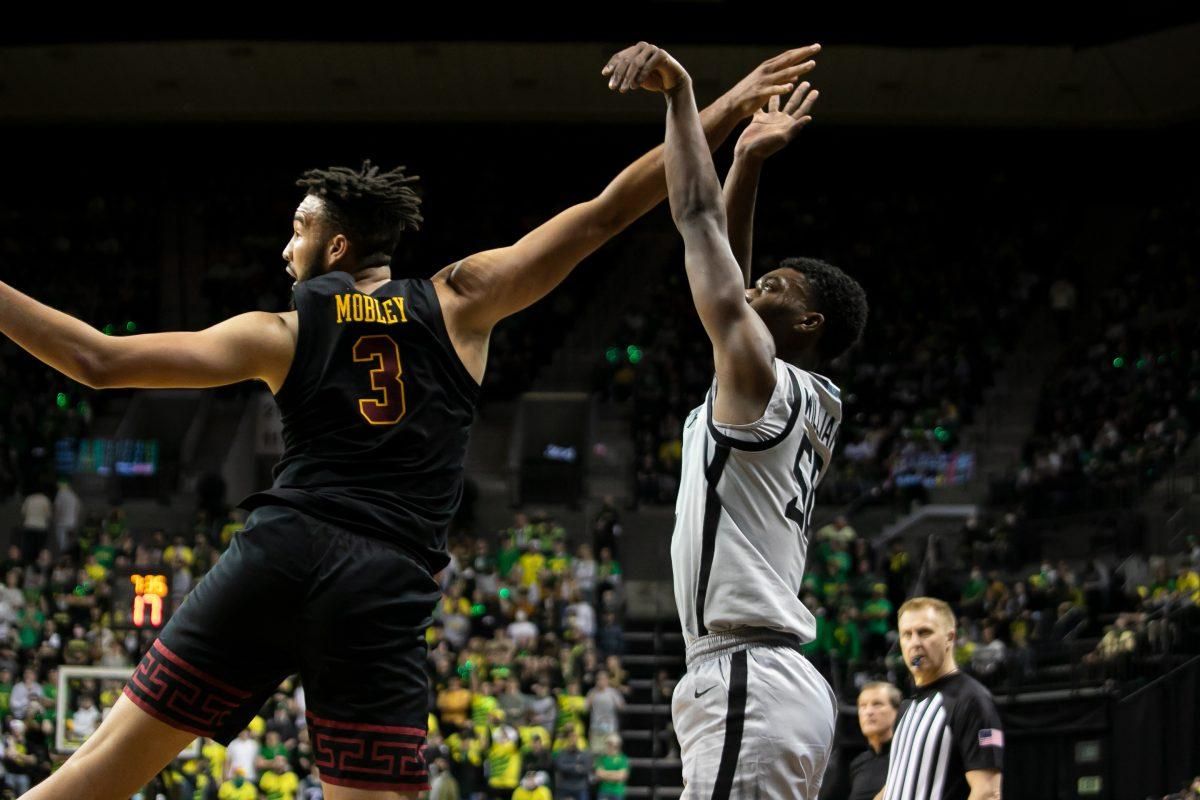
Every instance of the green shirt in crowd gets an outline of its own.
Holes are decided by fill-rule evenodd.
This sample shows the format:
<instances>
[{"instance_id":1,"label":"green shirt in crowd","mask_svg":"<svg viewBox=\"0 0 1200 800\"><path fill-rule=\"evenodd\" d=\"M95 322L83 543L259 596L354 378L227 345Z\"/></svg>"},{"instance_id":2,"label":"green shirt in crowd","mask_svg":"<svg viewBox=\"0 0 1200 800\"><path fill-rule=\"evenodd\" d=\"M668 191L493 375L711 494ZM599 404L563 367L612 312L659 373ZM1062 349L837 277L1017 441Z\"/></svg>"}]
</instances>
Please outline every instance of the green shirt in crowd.
<instances>
[{"instance_id":1,"label":"green shirt in crowd","mask_svg":"<svg viewBox=\"0 0 1200 800\"><path fill-rule=\"evenodd\" d=\"M596 760L596 768L615 771L628 769L629 763L628 757L622 753L614 755L606 754L599 756ZM597 792L623 797L626 793L626 781L616 782L600 781L597 788Z\"/></svg>"}]
</instances>

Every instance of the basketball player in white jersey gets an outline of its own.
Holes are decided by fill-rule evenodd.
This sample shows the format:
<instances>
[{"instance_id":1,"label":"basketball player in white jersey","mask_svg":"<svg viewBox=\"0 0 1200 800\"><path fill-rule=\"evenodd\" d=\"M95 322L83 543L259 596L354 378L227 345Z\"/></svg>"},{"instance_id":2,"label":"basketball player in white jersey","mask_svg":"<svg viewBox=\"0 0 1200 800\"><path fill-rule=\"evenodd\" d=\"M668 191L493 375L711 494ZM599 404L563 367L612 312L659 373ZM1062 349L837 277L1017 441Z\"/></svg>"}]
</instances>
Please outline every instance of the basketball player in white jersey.
<instances>
[{"instance_id":1,"label":"basketball player in white jersey","mask_svg":"<svg viewBox=\"0 0 1200 800\"><path fill-rule=\"evenodd\" d=\"M606 69L621 89L642 88L663 92L667 102L665 161L672 216L684 240L686 269L697 312L713 345L716 377L704 403L685 422L682 474L672 548L675 593L687 647L687 672L673 694L673 724L680 741L686 798L816 798L833 741L837 702L828 684L797 648L815 637L815 619L799 600L815 489L829 464L841 417L840 390L812 369L854 344L865 325L867 307L863 289L839 269L814 259L788 259L748 289L753 206L762 159L783 147L806 124L817 93L802 82L781 109L779 96L793 90L784 84L740 137L723 194L703 139L689 77L670 56L658 49L641 59L615 57Z\"/></svg>"}]
</instances>

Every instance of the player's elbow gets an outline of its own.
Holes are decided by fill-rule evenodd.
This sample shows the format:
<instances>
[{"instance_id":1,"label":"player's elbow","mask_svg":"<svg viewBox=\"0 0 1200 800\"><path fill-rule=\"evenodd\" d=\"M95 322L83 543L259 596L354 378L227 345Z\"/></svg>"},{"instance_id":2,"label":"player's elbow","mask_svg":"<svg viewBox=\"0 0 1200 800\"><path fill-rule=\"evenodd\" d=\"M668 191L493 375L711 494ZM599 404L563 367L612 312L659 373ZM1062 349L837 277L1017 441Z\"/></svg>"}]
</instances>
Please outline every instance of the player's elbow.
<instances>
[{"instance_id":1,"label":"player's elbow","mask_svg":"<svg viewBox=\"0 0 1200 800\"><path fill-rule=\"evenodd\" d=\"M105 361L98 353L80 350L75 353L74 374L70 376L75 380L91 389L102 389L111 387L110 377L105 367Z\"/></svg>"},{"instance_id":2,"label":"player's elbow","mask_svg":"<svg viewBox=\"0 0 1200 800\"><path fill-rule=\"evenodd\" d=\"M711 229L723 231L726 229L726 214L720 195L709 196L705 193L687 193L683 198L672 198L671 207L672 218L679 231L686 236L691 230L700 232Z\"/></svg>"},{"instance_id":3,"label":"player's elbow","mask_svg":"<svg viewBox=\"0 0 1200 800\"><path fill-rule=\"evenodd\" d=\"M638 217L632 211L630 205L607 188L601 195L580 205L585 212L583 222L586 227L583 234L590 240L608 241L631 224Z\"/></svg>"}]
</instances>

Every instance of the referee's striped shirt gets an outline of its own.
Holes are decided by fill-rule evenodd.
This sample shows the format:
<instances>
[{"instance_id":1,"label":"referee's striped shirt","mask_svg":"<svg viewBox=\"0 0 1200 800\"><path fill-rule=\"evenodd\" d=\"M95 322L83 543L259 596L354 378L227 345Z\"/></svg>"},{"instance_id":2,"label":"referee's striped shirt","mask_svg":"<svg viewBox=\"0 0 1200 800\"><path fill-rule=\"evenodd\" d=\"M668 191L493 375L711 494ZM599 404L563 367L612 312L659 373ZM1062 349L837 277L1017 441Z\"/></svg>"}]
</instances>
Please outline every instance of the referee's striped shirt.
<instances>
[{"instance_id":1,"label":"referee's striped shirt","mask_svg":"<svg viewBox=\"0 0 1200 800\"><path fill-rule=\"evenodd\" d=\"M984 769L1003 769L1003 734L1001 721L989 691L972 677L960 672L955 672L916 690L912 697L904 701L894 730L884 800L966 800L971 792L965 776L966 771Z\"/></svg>"}]
</instances>

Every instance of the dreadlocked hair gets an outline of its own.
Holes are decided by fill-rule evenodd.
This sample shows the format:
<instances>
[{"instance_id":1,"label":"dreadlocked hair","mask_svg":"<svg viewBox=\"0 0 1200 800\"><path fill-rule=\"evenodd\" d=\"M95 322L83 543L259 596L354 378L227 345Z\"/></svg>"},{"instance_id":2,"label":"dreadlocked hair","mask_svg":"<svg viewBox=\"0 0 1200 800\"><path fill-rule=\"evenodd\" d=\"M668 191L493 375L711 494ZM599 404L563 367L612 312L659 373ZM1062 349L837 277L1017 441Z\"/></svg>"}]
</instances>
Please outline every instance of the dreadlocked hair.
<instances>
[{"instance_id":1,"label":"dreadlocked hair","mask_svg":"<svg viewBox=\"0 0 1200 800\"><path fill-rule=\"evenodd\" d=\"M793 269L804 275L814 295L815 309L825 315L824 330L818 343L818 352L822 361L831 361L846 351L859 340L865 327L868 315L868 306L865 292L859 283L840 269L822 260L804 257L784 258L779 267Z\"/></svg>"},{"instance_id":2,"label":"dreadlocked hair","mask_svg":"<svg viewBox=\"0 0 1200 800\"><path fill-rule=\"evenodd\" d=\"M338 232L343 232L355 247L361 264L389 263L403 230L418 230L423 218L419 212L421 200L412 187L420 177L406 175L404 165L384 173L365 159L360 171L345 167L306 170L296 184L308 193L324 200L326 221Z\"/></svg>"}]
</instances>

